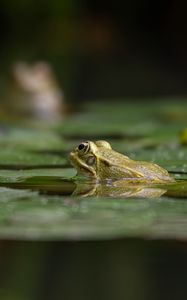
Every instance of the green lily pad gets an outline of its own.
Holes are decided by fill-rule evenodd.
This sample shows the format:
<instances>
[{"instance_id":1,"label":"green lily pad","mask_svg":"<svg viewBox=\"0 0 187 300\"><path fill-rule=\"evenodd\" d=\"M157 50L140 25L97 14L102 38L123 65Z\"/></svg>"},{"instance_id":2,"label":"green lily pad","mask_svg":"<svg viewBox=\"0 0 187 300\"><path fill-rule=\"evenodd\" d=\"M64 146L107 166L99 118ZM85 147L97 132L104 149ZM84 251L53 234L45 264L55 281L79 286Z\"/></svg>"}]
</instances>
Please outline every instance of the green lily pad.
<instances>
[{"instance_id":1,"label":"green lily pad","mask_svg":"<svg viewBox=\"0 0 187 300\"><path fill-rule=\"evenodd\" d=\"M67 160L65 156L61 156L56 154L51 155L46 152L47 153L38 152L38 153L26 151L20 149L8 147L3 147L0 152L0 165L2 169L4 165L5 166L9 166L11 170L11 166L17 166L18 168L22 168L28 166L42 166L40 165L47 166L51 166L56 165L58 166L63 165L67 163Z\"/></svg>"},{"instance_id":2,"label":"green lily pad","mask_svg":"<svg viewBox=\"0 0 187 300\"><path fill-rule=\"evenodd\" d=\"M0 136L0 187L0 238L15 239L49 240L86 239L101 239L121 237L180 239L187 239L187 153L187 147L180 145L179 135L181 130L186 127L185 113L187 105L173 101L164 104L155 100L156 104L144 102L133 106L124 102L103 103L97 102L84 104L84 110L75 114L67 116L66 120L58 128L48 129L17 128L9 127L2 129ZM86 195L72 196L76 185L72 178L76 172L73 168L69 168L69 163L67 157L64 153L68 151L84 138L89 139L107 139L112 145L114 149L123 153L134 159L155 162L172 172L178 181L174 184L162 187L168 191L159 198L144 198L138 199L133 196L129 198L117 197L118 192L113 193L113 197L101 196L82 197ZM172 107L178 107L177 114Z\"/></svg>"},{"instance_id":3,"label":"green lily pad","mask_svg":"<svg viewBox=\"0 0 187 300\"><path fill-rule=\"evenodd\" d=\"M3 147L9 147L18 149L23 150L33 150L37 151L48 150L63 150L64 144L64 143L61 137L53 131L49 130L44 130L40 129L40 130L28 128L20 128L8 127L6 128L0 132L0 146Z\"/></svg>"},{"instance_id":4,"label":"green lily pad","mask_svg":"<svg viewBox=\"0 0 187 300\"><path fill-rule=\"evenodd\" d=\"M41 169L21 170L0 170L0 184L3 183L10 183L22 181L28 178L35 177L50 177L69 178L75 176L76 172L76 170L71 168L61 168L57 169L57 168L52 169L44 168L45 169Z\"/></svg>"},{"instance_id":5,"label":"green lily pad","mask_svg":"<svg viewBox=\"0 0 187 300\"><path fill-rule=\"evenodd\" d=\"M158 238L187 239L187 204L186 200L181 199L176 202L174 199L165 197L158 199L143 199L139 200L135 199L125 199L125 201L121 199L93 198L78 198L55 196L40 195L32 192L0 188L0 195L4 193L4 200L0 200L0 237L3 238L46 240L89 239L102 239L118 237Z\"/></svg>"}]
</instances>

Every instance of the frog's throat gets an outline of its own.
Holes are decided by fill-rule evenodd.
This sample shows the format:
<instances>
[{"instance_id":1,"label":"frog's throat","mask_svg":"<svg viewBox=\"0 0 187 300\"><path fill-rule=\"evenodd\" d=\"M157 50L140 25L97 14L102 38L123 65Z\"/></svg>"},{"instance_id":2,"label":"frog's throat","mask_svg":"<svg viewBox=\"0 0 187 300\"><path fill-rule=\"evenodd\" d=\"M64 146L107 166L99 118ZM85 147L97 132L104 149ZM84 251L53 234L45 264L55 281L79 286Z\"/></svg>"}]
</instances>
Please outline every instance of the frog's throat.
<instances>
[{"instance_id":1,"label":"frog's throat","mask_svg":"<svg viewBox=\"0 0 187 300\"><path fill-rule=\"evenodd\" d=\"M91 168L74 154L72 151L70 154L70 159L73 165L77 170L77 174L84 174L86 176L94 178L97 178L97 175L95 170L93 169L95 168Z\"/></svg>"},{"instance_id":2,"label":"frog's throat","mask_svg":"<svg viewBox=\"0 0 187 300\"><path fill-rule=\"evenodd\" d=\"M79 164L77 169L78 173L79 174L83 174L87 176L87 177L96 178L97 178L97 176L96 172L93 168L89 168L88 165L84 164L81 160L81 163Z\"/></svg>"}]
</instances>

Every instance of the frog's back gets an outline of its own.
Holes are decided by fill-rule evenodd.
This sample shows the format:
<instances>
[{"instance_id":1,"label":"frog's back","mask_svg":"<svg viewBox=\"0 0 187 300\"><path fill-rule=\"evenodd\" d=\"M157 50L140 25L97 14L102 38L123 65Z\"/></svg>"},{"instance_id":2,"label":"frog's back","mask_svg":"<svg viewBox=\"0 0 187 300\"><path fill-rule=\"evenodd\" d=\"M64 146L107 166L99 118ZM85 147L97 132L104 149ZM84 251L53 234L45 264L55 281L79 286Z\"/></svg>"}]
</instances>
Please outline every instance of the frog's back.
<instances>
[{"instance_id":1,"label":"frog's back","mask_svg":"<svg viewBox=\"0 0 187 300\"><path fill-rule=\"evenodd\" d=\"M156 164L142 161L137 161L139 162L134 161L134 169L136 169L138 173L141 173L143 177L147 178L149 180L157 182L157 181L160 182L167 181L171 182L175 181L173 177L169 174L167 170L164 169Z\"/></svg>"},{"instance_id":2,"label":"frog's back","mask_svg":"<svg viewBox=\"0 0 187 300\"><path fill-rule=\"evenodd\" d=\"M119 176L123 176L124 173L124 178L129 177L137 179L137 178L142 179L140 180L145 179L146 181L157 182L171 182L175 181L166 170L156 164L148 162L142 161L135 161L124 155L117 152L113 150L102 149L100 148L99 154L100 160L104 162L106 164L111 168L111 175L112 177L112 172L114 172L116 177L117 171L118 169L119 173Z\"/></svg>"}]
</instances>

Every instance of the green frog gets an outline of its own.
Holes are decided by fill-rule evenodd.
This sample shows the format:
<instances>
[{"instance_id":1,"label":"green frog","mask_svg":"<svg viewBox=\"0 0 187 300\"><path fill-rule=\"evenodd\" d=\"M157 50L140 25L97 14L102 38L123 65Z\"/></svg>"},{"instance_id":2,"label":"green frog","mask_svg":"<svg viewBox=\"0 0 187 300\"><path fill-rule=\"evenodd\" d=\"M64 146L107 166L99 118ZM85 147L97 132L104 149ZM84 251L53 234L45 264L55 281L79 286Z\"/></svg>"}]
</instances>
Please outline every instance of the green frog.
<instances>
[{"instance_id":1,"label":"green frog","mask_svg":"<svg viewBox=\"0 0 187 300\"><path fill-rule=\"evenodd\" d=\"M111 146L107 141L100 140L94 142L90 141L86 141L79 144L70 154L70 160L73 165L77 170L77 175L86 177L92 180L98 181L107 180L117 181L126 180L127 183L142 182L143 184L148 183L160 183L175 182L174 178L163 168L153 163L141 161L135 161L124 155L117 152L113 150Z\"/></svg>"}]
</instances>

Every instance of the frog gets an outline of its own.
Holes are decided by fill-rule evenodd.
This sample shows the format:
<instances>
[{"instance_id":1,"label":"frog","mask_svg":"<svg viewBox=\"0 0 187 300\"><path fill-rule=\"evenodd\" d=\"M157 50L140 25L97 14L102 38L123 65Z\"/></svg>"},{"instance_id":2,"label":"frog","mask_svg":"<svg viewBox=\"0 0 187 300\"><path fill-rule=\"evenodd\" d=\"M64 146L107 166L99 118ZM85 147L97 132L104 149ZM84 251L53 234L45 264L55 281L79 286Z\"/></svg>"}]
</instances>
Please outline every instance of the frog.
<instances>
[{"instance_id":1,"label":"frog","mask_svg":"<svg viewBox=\"0 0 187 300\"><path fill-rule=\"evenodd\" d=\"M175 182L175 179L169 174L167 170L156 164L151 162L141 161L137 161L132 159L127 156L116 151L112 149L110 143L104 140L100 140L96 141L83 141L76 147L71 151L69 157L72 164L77 170L77 177L85 177L91 180L97 181L108 180L116 181L117 180L125 180L132 183L134 182L151 183L160 183Z\"/></svg>"}]
</instances>

